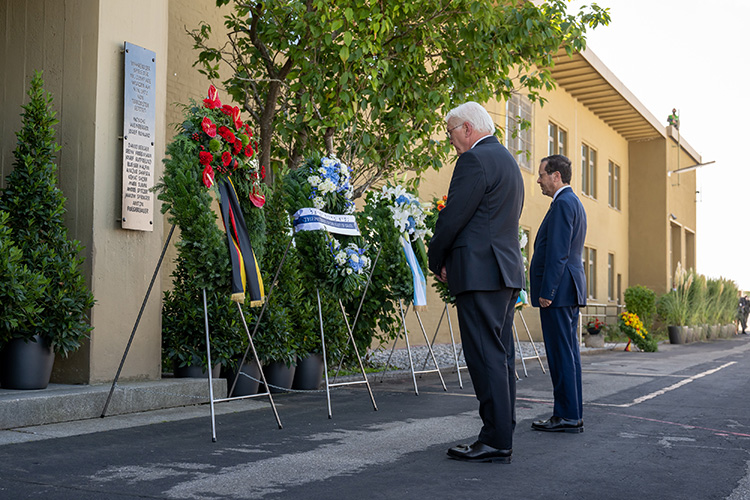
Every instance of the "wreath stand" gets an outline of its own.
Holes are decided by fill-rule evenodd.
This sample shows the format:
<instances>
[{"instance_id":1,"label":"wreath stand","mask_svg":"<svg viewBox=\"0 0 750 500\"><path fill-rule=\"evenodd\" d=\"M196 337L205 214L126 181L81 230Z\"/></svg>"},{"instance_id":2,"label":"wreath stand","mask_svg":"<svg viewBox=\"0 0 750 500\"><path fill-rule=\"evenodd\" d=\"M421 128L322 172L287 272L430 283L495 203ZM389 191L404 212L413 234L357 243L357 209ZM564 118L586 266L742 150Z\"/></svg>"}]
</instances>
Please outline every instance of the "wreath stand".
<instances>
[{"instance_id":1,"label":"wreath stand","mask_svg":"<svg viewBox=\"0 0 750 500\"><path fill-rule=\"evenodd\" d=\"M260 371L261 378L266 388L265 392L249 395L214 399L212 377L212 370L208 368L210 408L212 431L212 442L216 442L215 410L214 405L216 403L257 397L268 396L279 429L283 428L274 402L262 368ZM263 311L259 317L252 335L251 335L247 325L241 305L237 303L238 310L245 330L247 334L249 343L248 349L252 349L254 359L258 366L261 366L252 338L252 336L256 333ZM207 351L207 355L208 367L212 366L210 352L210 338L205 289L203 289L203 301ZM228 394L232 394L238 378L241 374L241 370L239 370L229 391ZM247 359L245 355L239 366L241 367ZM268 299L268 295L264 303L264 307Z\"/></svg>"},{"instance_id":2,"label":"wreath stand","mask_svg":"<svg viewBox=\"0 0 750 500\"><path fill-rule=\"evenodd\" d=\"M459 364L459 352L456 348L456 343L448 306L448 302L444 302L444 307L434 334L430 343L433 347L444 317L447 317L447 319L450 335L453 354L459 386L463 390L463 385L460 370L463 369L467 369L467 366ZM429 352L425 357L422 368L423 371L426 367L427 362L429 358Z\"/></svg>"},{"instance_id":3,"label":"wreath stand","mask_svg":"<svg viewBox=\"0 0 750 500\"><path fill-rule=\"evenodd\" d=\"M341 300L339 302L348 333L348 342L352 343L363 380L359 380L344 382L332 382L329 380L324 329L323 323L321 302L319 288L316 289L320 325L321 343L323 354L325 386L327 400L328 418L332 419L332 408L330 390L332 388L344 386L365 384L373 406L374 411L378 410L368 378L364 369L364 366L353 336L353 327L356 326L356 317L354 324L350 327L347 315ZM363 301L366 293L366 288L362 298Z\"/></svg>"},{"instance_id":4,"label":"wreath stand","mask_svg":"<svg viewBox=\"0 0 750 500\"><path fill-rule=\"evenodd\" d=\"M522 307L517 308L517 312L521 319L528 338L534 351L535 355L524 358L521 348L517 349L520 356L525 377L529 377L526 366L525 359L534 360L532 359L537 359L540 365L542 372L546 373L545 369L538 350L534 342L522 312ZM519 334L514 321L513 328L515 335L517 344L520 346Z\"/></svg>"},{"instance_id":5,"label":"wreath stand","mask_svg":"<svg viewBox=\"0 0 750 500\"><path fill-rule=\"evenodd\" d=\"M399 298L399 306L402 325L399 335L403 332L408 354L409 364L413 382L415 394L419 395L416 377L417 374L433 373L437 373L440 379L444 391L448 391L437 361L435 357L432 344L429 339L424 328L419 312L415 309L413 309L416 316L428 350L428 356L431 357L435 368L431 369L427 369L415 370L411 347L408 334L408 330L406 326L406 314L410 305L407 305L406 312L404 311L403 300ZM390 361L397 345L398 341L398 336L394 342L381 379L381 382L390 365Z\"/></svg>"},{"instance_id":6,"label":"wreath stand","mask_svg":"<svg viewBox=\"0 0 750 500\"><path fill-rule=\"evenodd\" d=\"M316 288L321 340L322 354L324 365L324 377L327 402L328 418L332 419L332 408L330 392L330 388L345 386L365 384L373 406L374 411L378 410L370 384L360 355L353 334L353 330L356 325L374 270L380 255L380 248L377 255L372 264L355 319L353 324L350 326L347 314L341 299L338 300L346 326L348 335L347 347L349 342L352 343L363 380L359 380L344 382L331 382L329 379L324 327L322 313L322 308L320 296L320 287ZM313 229L302 229L305 230L323 230L330 231L330 227L317 227ZM338 366L340 367L343 361L343 356ZM295 232L300 230L295 225Z\"/></svg>"},{"instance_id":7,"label":"wreath stand","mask_svg":"<svg viewBox=\"0 0 750 500\"><path fill-rule=\"evenodd\" d=\"M463 389L462 380L460 371L468 367L459 364L459 359L462 349L457 351L456 348L455 338L447 302L443 302L445 306L430 344L434 345L444 317L447 316L452 348L454 356L455 364L460 388ZM516 311L520 317L527 335L535 354L534 356L525 357L521 349L517 349L518 357L520 357L525 377L528 377L528 373L525 360L530 360L537 359L539 363L543 373L546 373L541 357L532 337L522 312L522 308L517 308ZM517 328L514 321L513 328L516 344L520 346L520 340ZM429 353L425 358L422 369L424 369L428 360ZM516 380L520 378L516 369Z\"/></svg>"},{"instance_id":8,"label":"wreath stand","mask_svg":"<svg viewBox=\"0 0 750 500\"><path fill-rule=\"evenodd\" d=\"M117 371L100 417L104 418L106 413L134 338L147 302L175 229L175 225L173 224L164 245L147 290ZM283 428L274 402L269 390L269 392L231 398L213 399L213 385L212 370L207 367L209 386L209 394L212 428L212 442L216 442L215 421L214 403L219 402L268 395L279 429ZM207 355L208 367L212 366L210 355L210 340L205 289L202 289L203 299L204 318L207 346ZM238 305L239 313L248 336L249 344L240 366L245 360L248 353L251 348L256 362L260 366L257 354L252 341L252 336L249 331L239 302ZM265 301L259 317L262 317L279 273L280 265ZM283 266L291 242L291 238L281 262ZM238 372L229 394L233 391L240 373ZM265 376L261 369L261 376L265 384ZM259 325L259 320L253 333Z\"/></svg>"}]
</instances>

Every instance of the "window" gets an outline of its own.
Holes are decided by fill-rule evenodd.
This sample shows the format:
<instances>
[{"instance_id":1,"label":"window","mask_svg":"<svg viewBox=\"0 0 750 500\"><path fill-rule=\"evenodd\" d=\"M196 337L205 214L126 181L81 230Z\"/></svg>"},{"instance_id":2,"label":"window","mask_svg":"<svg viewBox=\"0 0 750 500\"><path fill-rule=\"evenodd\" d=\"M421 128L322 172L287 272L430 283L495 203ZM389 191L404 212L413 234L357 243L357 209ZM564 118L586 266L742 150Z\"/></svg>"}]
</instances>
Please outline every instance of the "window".
<instances>
[{"instance_id":1,"label":"window","mask_svg":"<svg viewBox=\"0 0 750 500\"><path fill-rule=\"evenodd\" d=\"M615 301L615 258L614 254L610 253L608 255L608 301Z\"/></svg>"},{"instance_id":2,"label":"window","mask_svg":"<svg viewBox=\"0 0 750 500\"><path fill-rule=\"evenodd\" d=\"M532 127L532 104L529 99L518 94L514 93L511 97L507 104L506 141L508 149L515 158L519 166L524 169L532 171L533 169L531 161L532 141L533 134Z\"/></svg>"},{"instance_id":3,"label":"window","mask_svg":"<svg viewBox=\"0 0 750 500\"><path fill-rule=\"evenodd\" d=\"M610 207L618 210L621 208L620 203L620 167L611 161L609 161L609 166L608 170L609 174L608 191L608 202Z\"/></svg>"},{"instance_id":4,"label":"window","mask_svg":"<svg viewBox=\"0 0 750 500\"><path fill-rule=\"evenodd\" d=\"M584 270L587 283L587 298L595 298L596 294L596 250L585 246L582 256Z\"/></svg>"},{"instance_id":5,"label":"window","mask_svg":"<svg viewBox=\"0 0 750 500\"><path fill-rule=\"evenodd\" d=\"M581 192L596 199L596 175L597 151L586 144L582 144L581 157L582 174L581 181Z\"/></svg>"},{"instance_id":6,"label":"window","mask_svg":"<svg viewBox=\"0 0 750 500\"><path fill-rule=\"evenodd\" d=\"M548 155L553 155L558 154L567 156L567 131L563 130L557 125L549 121L548 130Z\"/></svg>"}]
</instances>

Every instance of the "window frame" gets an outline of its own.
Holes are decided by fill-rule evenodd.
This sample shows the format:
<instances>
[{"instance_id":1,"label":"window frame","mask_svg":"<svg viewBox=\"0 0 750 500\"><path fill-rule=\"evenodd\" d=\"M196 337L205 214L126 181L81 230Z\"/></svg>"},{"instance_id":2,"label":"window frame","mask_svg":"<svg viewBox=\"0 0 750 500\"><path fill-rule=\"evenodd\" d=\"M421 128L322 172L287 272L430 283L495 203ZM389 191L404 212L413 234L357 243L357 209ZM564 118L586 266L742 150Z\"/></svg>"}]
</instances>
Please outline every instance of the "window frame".
<instances>
[{"instance_id":1,"label":"window frame","mask_svg":"<svg viewBox=\"0 0 750 500\"><path fill-rule=\"evenodd\" d=\"M581 146L581 193L593 199L597 199L597 174L598 152L595 148L582 141Z\"/></svg>"},{"instance_id":2,"label":"window frame","mask_svg":"<svg viewBox=\"0 0 750 500\"><path fill-rule=\"evenodd\" d=\"M586 294L588 299L596 299L596 286L597 274L596 270L597 264L597 252L595 248L587 246L584 246L584 250L582 256L582 260L586 281Z\"/></svg>"},{"instance_id":3,"label":"window frame","mask_svg":"<svg viewBox=\"0 0 750 500\"><path fill-rule=\"evenodd\" d=\"M621 210L621 168L618 164L611 160L608 160L608 206L616 210Z\"/></svg>"},{"instance_id":4,"label":"window frame","mask_svg":"<svg viewBox=\"0 0 750 500\"><path fill-rule=\"evenodd\" d=\"M530 172L535 171L532 160L533 148L533 113L534 109L533 104L528 98L518 93L514 92L506 103L506 123L505 144L510 153L512 154L520 168ZM526 128L521 127L525 120L530 125Z\"/></svg>"},{"instance_id":5,"label":"window frame","mask_svg":"<svg viewBox=\"0 0 750 500\"><path fill-rule=\"evenodd\" d=\"M567 130L562 127L553 121L548 121L548 135L547 139L548 143L548 155L555 155L557 154L567 156L568 147L567 146Z\"/></svg>"}]
</instances>

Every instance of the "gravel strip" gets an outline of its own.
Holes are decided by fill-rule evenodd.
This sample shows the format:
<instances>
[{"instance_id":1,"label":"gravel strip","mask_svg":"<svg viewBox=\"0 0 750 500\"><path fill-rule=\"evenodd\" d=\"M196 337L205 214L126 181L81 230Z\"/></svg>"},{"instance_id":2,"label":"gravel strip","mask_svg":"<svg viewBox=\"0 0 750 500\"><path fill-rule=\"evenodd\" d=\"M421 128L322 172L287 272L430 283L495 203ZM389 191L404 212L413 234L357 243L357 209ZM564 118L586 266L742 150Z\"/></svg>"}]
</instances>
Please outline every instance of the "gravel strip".
<instances>
[{"instance_id":1,"label":"gravel strip","mask_svg":"<svg viewBox=\"0 0 750 500\"><path fill-rule=\"evenodd\" d=\"M395 348L391 356L391 349L380 349L368 352L368 360L372 365L385 367L390 357L389 370L409 370L409 357L407 347ZM453 347L449 344L434 344L433 349L436 360L441 368L455 367L455 361ZM434 368L426 346L411 346L411 354L416 369L420 370L427 359L427 369ZM520 364L519 350L526 360L536 356L533 345L529 342L516 343L516 362ZM613 348L618 344L605 344L604 348L589 348L581 345L581 353L592 351L608 350ZM536 349L542 358L546 358L544 342L535 342ZM457 343L455 348L459 356L459 362L461 366L465 365L461 344Z\"/></svg>"}]
</instances>

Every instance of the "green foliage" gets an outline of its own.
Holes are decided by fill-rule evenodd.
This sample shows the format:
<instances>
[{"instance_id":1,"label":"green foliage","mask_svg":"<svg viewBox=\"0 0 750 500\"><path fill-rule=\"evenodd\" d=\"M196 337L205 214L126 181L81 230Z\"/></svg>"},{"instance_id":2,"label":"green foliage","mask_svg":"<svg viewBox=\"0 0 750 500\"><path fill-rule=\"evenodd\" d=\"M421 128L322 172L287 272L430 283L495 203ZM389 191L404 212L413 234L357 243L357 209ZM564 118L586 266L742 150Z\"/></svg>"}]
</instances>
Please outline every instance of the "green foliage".
<instances>
[{"instance_id":1,"label":"green foliage","mask_svg":"<svg viewBox=\"0 0 750 500\"><path fill-rule=\"evenodd\" d=\"M576 15L567 14L565 0L550 0L538 6L531 2L496 2L492 0L382 0L295 0L283 2L253 2L217 0L217 5L232 4L232 12L225 17L226 40L205 23L191 32L198 55L196 63L209 78L220 79L219 68L222 61L234 70L223 82L228 92L250 112L260 128L262 165L269 165L272 158L285 158L292 169L314 150L335 154L354 169L355 199L376 181L402 169L419 172L440 167L451 151L448 142L433 139L442 133L442 116L446 108L469 99L484 102L494 97L508 98L513 90L521 90L535 100L541 100L540 91L555 87L550 75L554 55L562 48L569 53L583 49L585 29L609 23L609 12L594 5Z\"/></svg>"},{"instance_id":2,"label":"green foliage","mask_svg":"<svg viewBox=\"0 0 750 500\"><path fill-rule=\"evenodd\" d=\"M7 212L0 211L0 302L3 306L0 315L0 346L8 341L15 331L32 331L34 326L44 309L42 301L45 287L49 285L49 279L40 273L29 269L23 262L23 253L12 241L10 228L6 227L8 216Z\"/></svg>"},{"instance_id":3,"label":"green foliage","mask_svg":"<svg viewBox=\"0 0 750 500\"><path fill-rule=\"evenodd\" d=\"M310 273L311 265L299 256L298 245L288 245L293 233L287 208L287 186L284 181L287 176L281 176L274 185L265 207L268 234L267 238L267 255L264 271L264 280L269 287L278 269L278 278L269 297L268 307L254 340L262 363L283 362L289 366L294 363L297 357L305 357L308 353L322 353L316 282ZM347 336L338 301L325 287L320 290L321 304L329 362L340 357L346 344ZM285 251L287 252L283 266L279 269Z\"/></svg>"},{"instance_id":4,"label":"green foliage","mask_svg":"<svg viewBox=\"0 0 750 500\"><path fill-rule=\"evenodd\" d=\"M162 355L165 360L165 365L171 364L172 368L190 366L199 361L201 367L208 367L202 289L195 286L178 262L178 267L173 273L173 290L164 292L164 304L162 314ZM206 300L211 340L211 358L212 364L220 363L226 365L243 354L238 314L235 304L228 298L228 294L207 290Z\"/></svg>"},{"instance_id":5,"label":"green foliage","mask_svg":"<svg viewBox=\"0 0 750 500\"><path fill-rule=\"evenodd\" d=\"M304 297L298 265L299 258L295 247L288 244L291 238L291 228L283 199L283 183L278 183L268 198L265 206L267 230L267 256L263 268L263 280L269 290L286 249L287 254L277 280L269 297L267 307L255 337L254 342L262 363L283 362L288 366L294 364L297 356L303 348L295 316L300 313L294 309ZM309 304L302 307L306 314L311 314Z\"/></svg>"},{"instance_id":6,"label":"green foliage","mask_svg":"<svg viewBox=\"0 0 750 500\"><path fill-rule=\"evenodd\" d=\"M657 303L657 315L668 325L683 326L703 324L717 325L730 324L734 321L739 293L737 285L731 280L722 278L716 279L709 279L693 270L686 270L678 265L675 275L673 290L661 296Z\"/></svg>"},{"instance_id":7,"label":"green foliage","mask_svg":"<svg viewBox=\"0 0 750 500\"><path fill-rule=\"evenodd\" d=\"M691 316L689 320L690 325L706 324L707 320L709 303L708 298L707 280L705 276L696 273L692 270L689 271L693 274L693 279L688 291L688 297L691 308Z\"/></svg>"},{"instance_id":8,"label":"green foliage","mask_svg":"<svg viewBox=\"0 0 750 500\"><path fill-rule=\"evenodd\" d=\"M33 287L43 287L43 304L49 304L32 323L23 320L9 332L10 337L29 339L38 333L48 341L55 352L66 356L78 349L91 330L86 314L95 302L80 270L84 258L78 257L83 249L78 240L69 240L64 222L66 198L57 186L57 168L54 162L56 153L60 148L55 140L54 126L57 122L52 106L52 96L44 90L42 74L38 71L32 79L28 93L30 101L24 107L22 129L16 134L18 140L14 155L14 169L6 180L6 188L0 198L0 210L8 212L7 226L11 231L13 242L22 255L22 261L29 271L43 275L44 282L36 281Z\"/></svg>"},{"instance_id":9,"label":"green foliage","mask_svg":"<svg viewBox=\"0 0 750 500\"><path fill-rule=\"evenodd\" d=\"M657 313L664 323L675 326L684 326L688 325L691 317L691 309L689 297L689 291L695 276L691 273L687 273L679 264L675 273L674 289L661 296L657 302Z\"/></svg>"},{"instance_id":10,"label":"green foliage","mask_svg":"<svg viewBox=\"0 0 750 500\"><path fill-rule=\"evenodd\" d=\"M654 316L656 312L656 295L654 291L642 285L636 285L626 289L624 293L624 298L627 311L634 313L640 318L647 330L651 330Z\"/></svg>"}]
</instances>

